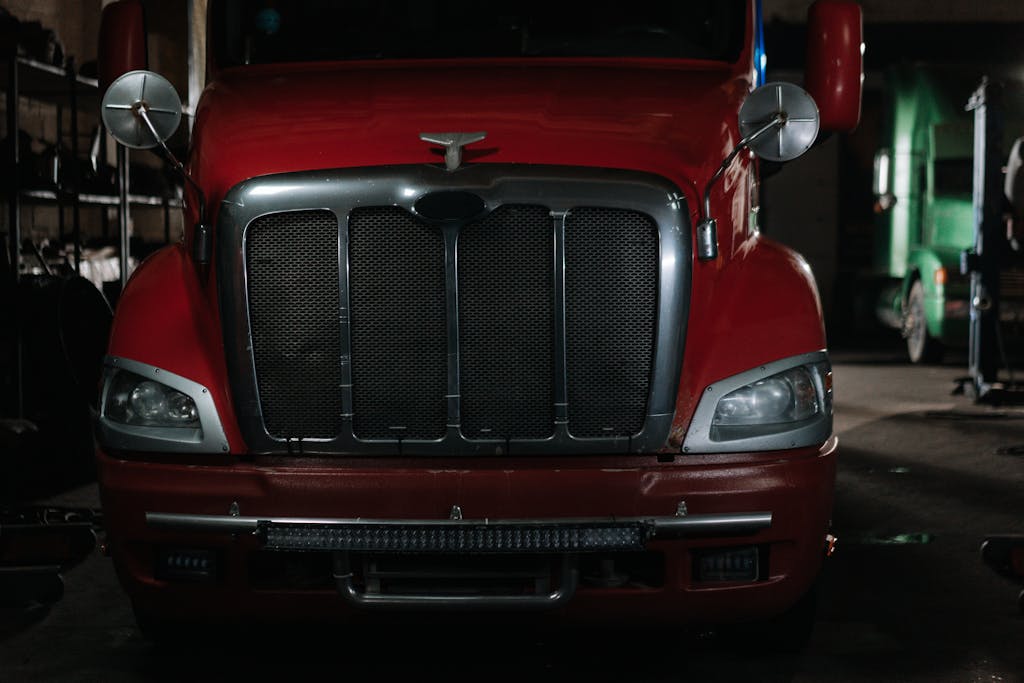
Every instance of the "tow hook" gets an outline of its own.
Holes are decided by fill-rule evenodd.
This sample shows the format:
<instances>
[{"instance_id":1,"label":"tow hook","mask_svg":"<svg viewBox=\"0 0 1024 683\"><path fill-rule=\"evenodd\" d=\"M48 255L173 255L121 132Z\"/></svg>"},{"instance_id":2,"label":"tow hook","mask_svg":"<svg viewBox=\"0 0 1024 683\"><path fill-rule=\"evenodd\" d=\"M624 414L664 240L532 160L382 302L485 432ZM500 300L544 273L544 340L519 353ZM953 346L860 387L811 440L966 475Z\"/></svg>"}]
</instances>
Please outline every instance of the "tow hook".
<instances>
[{"instance_id":1,"label":"tow hook","mask_svg":"<svg viewBox=\"0 0 1024 683\"><path fill-rule=\"evenodd\" d=\"M834 554L838 539L838 538L830 533L825 535L824 544L825 556L830 557Z\"/></svg>"}]
</instances>

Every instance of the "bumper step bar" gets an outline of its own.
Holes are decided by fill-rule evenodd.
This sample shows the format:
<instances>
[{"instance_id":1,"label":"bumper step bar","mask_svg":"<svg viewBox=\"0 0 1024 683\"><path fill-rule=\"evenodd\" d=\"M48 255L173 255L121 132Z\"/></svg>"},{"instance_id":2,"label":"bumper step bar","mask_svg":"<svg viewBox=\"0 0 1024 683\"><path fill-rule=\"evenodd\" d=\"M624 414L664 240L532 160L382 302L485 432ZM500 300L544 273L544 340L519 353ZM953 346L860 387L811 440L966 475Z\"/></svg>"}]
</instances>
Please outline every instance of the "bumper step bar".
<instances>
[{"instance_id":1,"label":"bumper step bar","mask_svg":"<svg viewBox=\"0 0 1024 683\"><path fill-rule=\"evenodd\" d=\"M260 538L267 550L297 550L331 552L333 556L333 576L338 592L349 604L366 609L436 610L441 609L536 610L552 609L564 605L575 593L579 583L578 558L579 553L643 550L649 540L715 536L722 537L751 535L772 525L772 512L689 515L659 517L484 520L394 520L299 518L274 518L146 512L146 524L153 528L196 533L227 534L252 534ZM534 594L447 593L423 592L379 592L360 585L354 575L350 553L444 554L539 554L560 557L560 570L553 574L554 584Z\"/></svg>"},{"instance_id":2,"label":"bumper step bar","mask_svg":"<svg viewBox=\"0 0 1024 683\"><path fill-rule=\"evenodd\" d=\"M696 537L749 535L771 526L772 512L705 514L660 517L512 519L508 520L474 519L456 520L386 519L274 518L146 512L146 524L153 528L198 533L256 534L269 549L382 552L503 553L527 552L544 553L593 552L613 550L642 550L647 541Z\"/></svg>"}]
</instances>

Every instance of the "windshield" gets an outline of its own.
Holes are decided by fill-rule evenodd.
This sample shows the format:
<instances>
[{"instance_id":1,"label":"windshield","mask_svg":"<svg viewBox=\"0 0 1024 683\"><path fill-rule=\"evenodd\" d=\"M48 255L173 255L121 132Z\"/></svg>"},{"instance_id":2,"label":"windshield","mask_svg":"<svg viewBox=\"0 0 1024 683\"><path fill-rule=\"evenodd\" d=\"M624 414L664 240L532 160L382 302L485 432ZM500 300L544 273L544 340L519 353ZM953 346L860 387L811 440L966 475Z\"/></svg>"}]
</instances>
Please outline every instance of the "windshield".
<instances>
[{"instance_id":1,"label":"windshield","mask_svg":"<svg viewBox=\"0 0 1024 683\"><path fill-rule=\"evenodd\" d=\"M212 40L219 66L303 61L506 57L649 57L736 61L741 51L746 20L746 0L655 0L563 2L528 0L485 2L478 0L213 0L211 7Z\"/></svg>"}]
</instances>

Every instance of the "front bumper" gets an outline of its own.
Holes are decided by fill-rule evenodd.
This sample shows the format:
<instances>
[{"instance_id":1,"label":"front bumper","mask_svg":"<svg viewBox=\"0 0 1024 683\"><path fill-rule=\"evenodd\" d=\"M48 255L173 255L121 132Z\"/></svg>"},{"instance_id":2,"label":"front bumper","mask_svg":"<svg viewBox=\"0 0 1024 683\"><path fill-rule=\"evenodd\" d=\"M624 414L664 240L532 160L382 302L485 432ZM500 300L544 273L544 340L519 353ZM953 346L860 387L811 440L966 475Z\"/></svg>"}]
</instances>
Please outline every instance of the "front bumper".
<instances>
[{"instance_id":1,"label":"front bumper","mask_svg":"<svg viewBox=\"0 0 1024 683\"><path fill-rule=\"evenodd\" d=\"M220 459L218 464L183 463L166 456L158 462L97 455L110 549L121 580L138 609L171 618L317 618L360 619L372 606L446 608L546 607L550 616L591 621L632 619L634 623L708 623L757 619L781 612L808 590L821 565L823 540L829 525L834 484L836 439L821 447L769 453L681 457L670 463L658 463L654 456L492 459L450 462L380 459ZM476 599L462 595L453 600L412 594L399 598L369 595L352 584L349 560L391 554L407 562L418 553L424 557L471 555L507 558L511 564L527 557L547 556L560 567L553 585L526 600ZM757 546L765 566L754 581L696 581L696 557L710 549ZM319 556L333 564L332 585L267 585L253 568L267 558ZM576 569L576 558L648 557L659 563L658 580L618 585L589 582ZM219 558L216 576L205 582L180 582L157 577L156 564L167 548L198 548ZM410 537L423 545L417 549L407 545Z\"/></svg>"}]
</instances>

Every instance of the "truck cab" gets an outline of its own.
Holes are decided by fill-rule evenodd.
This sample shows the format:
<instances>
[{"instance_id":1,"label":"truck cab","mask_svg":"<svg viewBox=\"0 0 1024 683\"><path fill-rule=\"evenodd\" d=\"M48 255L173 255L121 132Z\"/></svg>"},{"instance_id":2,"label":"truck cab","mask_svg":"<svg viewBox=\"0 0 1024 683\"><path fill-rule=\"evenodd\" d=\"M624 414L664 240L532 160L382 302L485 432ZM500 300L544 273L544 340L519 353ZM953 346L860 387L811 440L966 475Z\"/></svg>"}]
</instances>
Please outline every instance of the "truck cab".
<instances>
[{"instance_id":1,"label":"truck cab","mask_svg":"<svg viewBox=\"0 0 1024 683\"><path fill-rule=\"evenodd\" d=\"M860 10L854 2L822 0L811 9L808 94L789 84L760 84L760 16L756 2L633 3L625 23L618 3L557 10L535 3L468 12L461 2L401 3L401 11L375 3L209 2L209 80L200 100L186 164L186 237L146 260L129 281L115 314L97 424L100 483L113 561L142 623L311 617L357 622L375 611L527 610L544 619L686 625L770 619L806 602L828 546L837 443L832 431L832 380L818 296L806 261L756 230L757 156L783 161L810 148L819 130L850 130L859 118L861 69ZM108 91L103 114L126 143L162 145L166 89L139 61L144 35L137 2L121 0L104 9Z\"/></svg>"},{"instance_id":2,"label":"truck cab","mask_svg":"<svg viewBox=\"0 0 1024 683\"><path fill-rule=\"evenodd\" d=\"M909 64L889 68L885 78L885 113L881 146L875 156L874 189L876 217L875 270L891 280L882 296L881 319L902 330L911 363L940 361L946 348L967 346L970 311L969 278L961 272L961 254L975 246L975 219L972 205L974 140L973 116L964 106L981 79L978 71L962 68ZM1004 139L1010 143L1024 131L1016 99L1010 99ZM1015 271L1007 270L1009 297L1004 303L1006 317L1017 318L1020 307L1020 286L1015 284Z\"/></svg>"}]
</instances>

